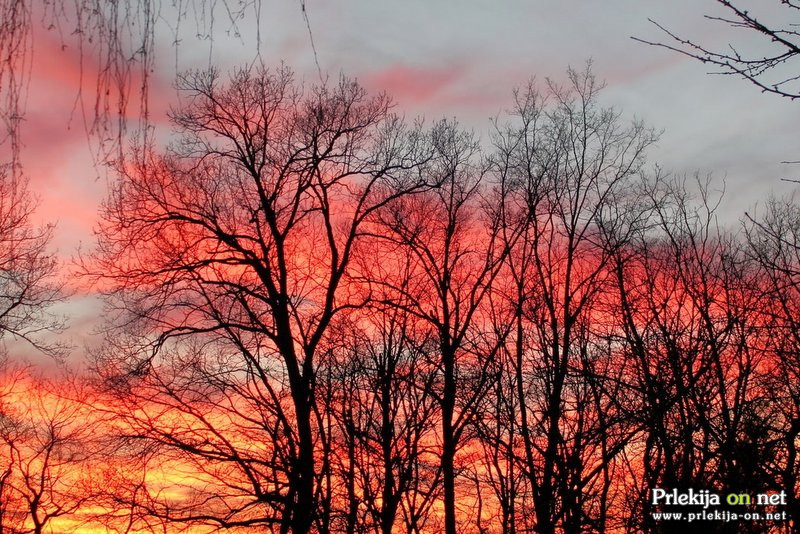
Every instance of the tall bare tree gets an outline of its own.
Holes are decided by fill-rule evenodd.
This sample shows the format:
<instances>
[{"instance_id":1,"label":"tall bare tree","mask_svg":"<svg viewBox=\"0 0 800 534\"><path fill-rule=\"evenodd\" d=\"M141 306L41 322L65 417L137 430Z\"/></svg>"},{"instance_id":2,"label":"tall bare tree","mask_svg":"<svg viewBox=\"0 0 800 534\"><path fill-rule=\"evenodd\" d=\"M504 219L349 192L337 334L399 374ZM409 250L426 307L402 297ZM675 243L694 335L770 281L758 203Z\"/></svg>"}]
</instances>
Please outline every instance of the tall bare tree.
<instances>
[{"instance_id":1,"label":"tall bare tree","mask_svg":"<svg viewBox=\"0 0 800 534\"><path fill-rule=\"evenodd\" d=\"M507 293L513 310L514 342L508 346L515 391L505 393L517 396L514 420L520 440L518 454L536 516L534 529L540 533L577 532L588 526L605 530L611 462L625 445L630 431L620 424L619 400L624 399L613 354L603 349L603 308L599 299L609 288L612 251L625 243L627 196L634 192L644 164L645 151L656 139L654 132L638 122L625 124L615 110L598 107L600 86L588 67L582 72L570 70L566 87L549 81L544 95L532 85L516 96L516 122L499 127L495 139L498 152L496 165L509 183L517 185L505 198L507 216L522 228L522 234L507 259L510 285Z\"/></svg>"},{"instance_id":2,"label":"tall bare tree","mask_svg":"<svg viewBox=\"0 0 800 534\"><path fill-rule=\"evenodd\" d=\"M317 516L317 449L325 431L314 422L317 355L334 318L344 311L365 305L370 297L349 289L348 280L353 251L371 221L394 201L430 188L435 182L419 172L419 166L430 158L428 144L419 128L409 128L389 112L390 100L384 95L371 97L356 83L345 79L302 92L288 70L239 70L226 82L214 71L190 73L178 82L186 97L172 119L182 135L179 143L162 156L146 145L119 164L117 180L104 207L97 251L89 268L108 285L108 294L119 313L117 322L148 343L138 351L104 359L105 368L116 370L110 381L127 384L123 394L146 404L177 410L180 432L156 418L136 422L143 438L200 460L206 471L231 464L241 473L241 484L232 491L246 501L240 506L209 506L203 497L186 502L184 510L170 510L171 519L217 523L222 526L273 524L283 532L308 532ZM220 419L206 415L212 408L228 414ZM225 426L236 428L232 438Z\"/></svg>"},{"instance_id":3,"label":"tall bare tree","mask_svg":"<svg viewBox=\"0 0 800 534\"><path fill-rule=\"evenodd\" d=\"M490 387L496 353L502 344L502 338L493 335L485 308L493 281L497 277L508 249L499 236L500 226L499 212L488 207L487 174L475 138L451 122L439 122L433 138L436 151L435 165L426 170L441 187L425 194L396 201L382 219L382 227L377 236L394 248L395 256L412 258L411 283L389 275L375 282L396 295L388 304L397 306L431 328L437 344L436 364L440 378L434 386L440 410L440 463L443 489L444 531L448 534L456 534L458 510L457 484L458 470L456 456L464 441L480 400Z\"/></svg>"}]
</instances>

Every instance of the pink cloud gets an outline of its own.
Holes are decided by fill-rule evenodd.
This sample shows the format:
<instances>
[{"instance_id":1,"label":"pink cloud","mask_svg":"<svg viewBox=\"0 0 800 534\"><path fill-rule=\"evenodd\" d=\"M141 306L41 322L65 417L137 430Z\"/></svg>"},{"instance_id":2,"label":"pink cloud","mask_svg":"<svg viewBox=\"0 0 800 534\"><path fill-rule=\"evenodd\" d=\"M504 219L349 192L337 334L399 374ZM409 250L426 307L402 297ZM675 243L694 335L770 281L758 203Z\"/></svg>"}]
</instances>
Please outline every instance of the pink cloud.
<instances>
[{"instance_id":1,"label":"pink cloud","mask_svg":"<svg viewBox=\"0 0 800 534\"><path fill-rule=\"evenodd\" d=\"M425 67L420 67L398 64L381 71L367 74L363 78L365 85L375 91L385 90L401 102L405 104L425 103L438 98L445 92L452 88L463 76L465 68L458 66L453 66L441 69Z\"/></svg>"}]
</instances>

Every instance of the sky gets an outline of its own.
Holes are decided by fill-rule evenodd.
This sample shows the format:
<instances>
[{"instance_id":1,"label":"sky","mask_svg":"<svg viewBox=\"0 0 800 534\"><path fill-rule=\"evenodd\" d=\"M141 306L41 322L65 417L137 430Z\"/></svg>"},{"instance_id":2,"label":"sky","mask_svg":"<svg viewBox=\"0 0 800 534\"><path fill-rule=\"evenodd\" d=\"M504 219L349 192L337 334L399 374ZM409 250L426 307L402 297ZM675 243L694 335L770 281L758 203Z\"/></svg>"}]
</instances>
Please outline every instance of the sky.
<instances>
[{"instance_id":1,"label":"sky","mask_svg":"<svg viewBox=\"0 0 800 534\"><path fill-rule=\"evenodd\" d=\"M166 138L171 130L164 117L178 99L172 85L177 70L215 65L223 70L258 60L275 67L283 61L307 84L318 83L320 76L354 76L371 91L387 90L394 98L399 113L432 121L451 116L486 139L491 118L511 106L513 89L533 80L563 80L568 66L580 68L591 59L596 77L607 82L600 103L619 109L625 117L639 118L662 133L659 143L649 153L648 162L676 175L710 175L712 187L727 192L720 214L724 222L734 225L744 212L773 193L783 195L794 187L780 178L800 178L800 169L780 162L800 159L800 138L795 127L800 121L800 103L761 93L756 87L727 76L710 76L706 66L673 52L633 41L631 35L651 40L666 40L648 17L678 34L720 49L732 41L744 50L763 51L761 40L750 31L736 31L702 17L722 13L713 0L546 0L506 1L486 0L377 2L373 0L305 1L306 19L298 0L261 0L259 25L254 9L247 9L235 26L225 16L222 5L214 18L192 14L198 0L175 0L188 12L182 23L178 48L173 45L175 12L167 5L156 34L156 65L151 86L151 108L158 132ZM34 192L40 198L39 221L56 223L54 245L67 273L79 247L91 249L98 206L106 192L106 178L94 165L82 117L91 113L96 67L89 56L80 70L76 39L39 29L34 33L34 50L24 127L22 159ZM58 309L71 318L67 336L76 345L75 359L97 340L91 334L101 315L101 306L91 289L70 282L76 294ZM763 8L759 8L765 20L776 20L780 11ZM214 39L195 37L210 32Z\"/></svg>"}]
</instances>

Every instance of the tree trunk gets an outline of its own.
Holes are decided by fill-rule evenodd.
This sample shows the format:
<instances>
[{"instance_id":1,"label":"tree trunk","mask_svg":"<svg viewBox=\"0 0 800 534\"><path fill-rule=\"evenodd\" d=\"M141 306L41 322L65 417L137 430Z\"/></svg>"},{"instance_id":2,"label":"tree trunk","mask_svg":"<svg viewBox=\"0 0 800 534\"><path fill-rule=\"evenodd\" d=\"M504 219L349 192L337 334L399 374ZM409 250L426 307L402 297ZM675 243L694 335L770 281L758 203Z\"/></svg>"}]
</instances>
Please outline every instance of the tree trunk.
<instances>
[{"instance_id":1,"label":"tree trunk","mask_svg":"<svg viewBox=\"0 0 800 534\"><path fill-rule=\"evenodd\" d=\"M455 472L454 461L456 445L453 424L453 419L456 396L455 371L455 352L448 347L443 351L444 369L444 390L442 396L442 442L441 465L443 481L445 522L445 534L456 534L455 487Z\"/></svg>"}]
</instances>

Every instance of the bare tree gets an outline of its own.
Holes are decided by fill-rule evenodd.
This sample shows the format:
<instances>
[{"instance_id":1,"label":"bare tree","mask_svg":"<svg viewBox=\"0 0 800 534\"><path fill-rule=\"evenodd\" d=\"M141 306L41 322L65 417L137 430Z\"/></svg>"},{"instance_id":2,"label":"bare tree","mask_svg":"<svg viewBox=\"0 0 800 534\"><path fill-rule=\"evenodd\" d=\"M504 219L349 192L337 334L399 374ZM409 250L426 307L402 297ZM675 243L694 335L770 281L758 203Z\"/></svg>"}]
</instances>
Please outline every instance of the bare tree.
<instances>
[{"instance_id":1,"label":"bare tree","mask_svg":"<svg viewBox=\"0 0 800 534\"><path fill-rule=\"evenodd\" d=\"M35 376L26 368L12 368L3 373L3 386L0 404L0 442L3 471L0 481L0 494L2 498L0 509L0 528L4 531L39 534L54 531L56 523L78 525L90 519L85 509L95 495L92 474L95 470L92 461L96 452L94 441L97 431L84 392L67 378L60 378L57 392L55 384Z\"/></svg>"},{"instance_id":2,"label":"bare tree","mask_svg":"<svg viewBox=\"0 0 800 534\"><path fill-rule=\"evenodd\" d=\"M499 359L503 366L496 380L492 382L491 389L486 395L480 409L481 417L475 419L474 425L480 452L480 459L476 460L470 474L476 486L475 493L484 509L476 513L478 530L483 531L489 529L488 525L499 524L502 534L532 531L534 523L533 513L526 495L527 489L524 470L520 468L518 454L520 448L519 403L516 388L512 337L503 349ZM515 322L498 313L498 319L506 318L497 326L504 327Z\"/></svg>"},{"instance_id":3,"label":"bare tree","mask_svg":"<svg viewBox=\"0 0 800 534\"><path fill-rule=\"evenodd\" d=\"M232 507L212 494L187 501L183 510L170 509L170 519L216 523L221 526L274 524L284 532L307 533L318 514L317 449L325 436L315 419L317 354L334 319L344 311L365 305L369 297L347 288L353 251L371 220L393 201L435 186L417 168L430 157L420 128L408 128L390 112L386 95L369 97L359 85L346 79L302 93L287 69L238 71L225 83L214 70L184 75L179 84L185 95L184 106L172 114L182 142L162 157L146 146L122 162L105 209L98 250L89 269L110 285L109 300L119 310L118 325L130 329L134 339L147 340L144 347L103 358L105 369L116 369L110 383L127 384L121 395L177 410L183 431L175 431L158 418L135 421L141 439L154 442L199 461L207 474L226 464L238 468L243 481L232 490L248 502ZM230 415L221 420L205 416L212 407ZM227 431L232 427L242 438L232 440ZM219 502L219 507L209 508L206 498ZM227 484L221 471L217 483Z\"/></svg>"},{"instance_id":4,"label":"bare tree","mask_svg":"<svg viewBox=\"0 0 800 534\"><path fill-rule=\"evenodd\" d=\"M775 416L770 422L774 444L773 454L762 465L769 475L788 495L788 512L796 528L800 521L800 501L797 497L799 485L800 459L798 452L798 440L800 436L800 380L798 376L800 346L800 329L797 306L800 288L800 210L793 196L785 199L769 199L761 216L746 215L744 230L749 254L759 267L760 283L754 286L760 305L758 309L763 315L765 338L756 346L771 355L772 367L762 385L769 393Z\"/></svg>"},{"instance_id":5,"label":"bare tree","mask_svg":"<svg viewBox=\"0 0 800 534\"><path fill-rule=\"evenodd\" d=\"M480 400L489 391L496 354L503 342L503 338L494 336L486 310L487 298L508 249L499 237L500 225L499 212L487 208L487 177L477 144L472 135L450 122L440 122L435 131L433 140L436 150L435 164L427 171L441 187L426 194L396 201L382 219L382 228L376 236L385 241L398 257L411 257L412 281L400 283L391 275L375 282L397 296L386 303L397 306L431 328L437 344L436 364L440 378L435 385L440 411L441 456L440 461L443 491L444 531L448 534L457 533L457 484L458 472L456 455L463 444Z\"/></svg>"},{"instance_id":6,"label":"bare tree","mask_svg":"<svg viewBox=\"0 0 800 534\"><path fill-rule=\"evenodd\" d=\"M640 457L629 468L631 506L629 528L657 531L670 528L653 522L650 490L657 487L764 492L772 485L764 467L775 452L769 429L774 414L764 387L764 369L770 365L762 347L764 332L757 310L762 301L752 289L760 286L759 276L744 258L736 235L727 233L717 225L715 210L718 202L705 182L698 183L699 199L689 195L685 181L663 177L641 192L651 205L649 224L643 226L629 245L615 254L614 265L619 293L616 314L621 318L621 357L629 368L624 377L639 394L627 405L628 417L642 425L632 445L641 451ZM760 533L766 528L763 524L736 528Z\"/></svg>"},{"instance_id":7,"label":"bare tree","mask_svg":"<svg viewBox=\"0 0 800 534\"><path fill-rule=\"evenodd\" d=\"M655 133L638 122L625 125L616 110L599 108L597 100L600 88L588 65L584 72L569 71L566 88L549 81L545 97L532 86L517 95L515 123L499 127L496 136L498 169L514 187L505 199L507 216L522 228L522 234L507 259L510 281L507 293L513 311L514 341L509 344L509 366L514 375L514 392L505 392L518 398L513 419L520 442L515 446L535 515L535 532L578 532L588 527L604 530L606 514L609 509L610 466L630 437L630 430L621 423L620 403L627 397L620 389L619 367L605 346L600 297L609 290L612 250L624 245L625 200L634 190L644 163L645 150L655 141Z\"/></svg>"},{"instance_id":8,"label":"bare tree","mask_svg":"<svg viewBox=\"0 0 800 534\"><path fill-rule=\"evenodd\" d=\"M320 399L324 398L325 413L331 415L336 427L331 436L333 456L332 475L340 490L333 500L338 502L343 520L335 531L358 532L368 529L385 534L393 533L402 516L406 518L406 531L415 532L424 526L428 510L438 494L435 488L439 485L438 452L432 442L438 408L431 386L436 381L436 367L430 364L430 353L435 353L436 348L429 333L417 327L413 318L398 308L384 310L369 308L362 314L355 314L350 325L343 325L319 375ZM323 375L328 379L323 386Z\"/></svg>"},{"instance_id":9,"label":"bare tree","mask_svg":"<svg viewBox=\"0 0 800 534\"><path fill-rule=\"evenodd\" d=\"M9 165L0 166L0 342L11 340L20 340L50 355L57 356L62 355L65 347L44 337L47 333L60 331L62 324L60 318L49 312L49 306L62 298L61 284L55 279L57 265L56 260L48 248L53 226L36 228L31 219L37 203L27 187L27 180Z\"/></svg>"}]
</instances>

